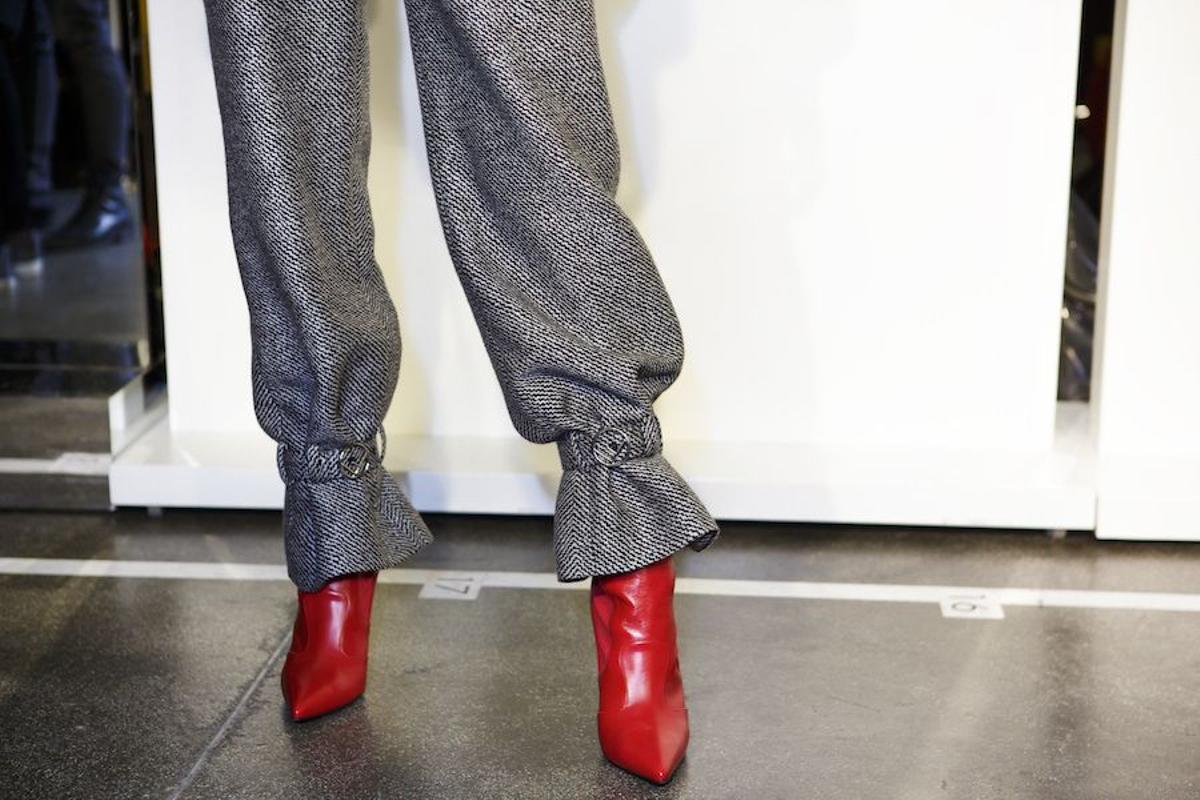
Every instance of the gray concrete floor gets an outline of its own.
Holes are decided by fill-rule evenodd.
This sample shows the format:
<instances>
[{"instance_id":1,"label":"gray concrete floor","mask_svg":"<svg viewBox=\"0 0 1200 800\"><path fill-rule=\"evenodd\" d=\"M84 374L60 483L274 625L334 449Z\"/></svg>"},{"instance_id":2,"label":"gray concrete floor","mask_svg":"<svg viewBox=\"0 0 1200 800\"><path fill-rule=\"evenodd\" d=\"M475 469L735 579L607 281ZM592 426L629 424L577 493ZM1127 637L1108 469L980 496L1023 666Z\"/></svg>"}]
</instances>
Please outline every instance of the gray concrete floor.
<instances>
[{"instance_id":1,"label":"gray concrete floor","mask_svg":"<svg viewBox=\"0 0 1200 800\"><path fill-rule=\"evenodd\" d=\"M657 790L604 763L594 739L595 668L584 592L485 588L473 603L419 599L420 586L379 586L367 695L343 712L298 726L285 718L277 681L294 605L287 582L6 576L0 586L0 797L371 798L952 798L1197 798L1200 794L1199 613L1008 607L1004 621L946 620L935 605L680 595L676 604L693 737L687 760L672 785ZM737 579L1034 587L1190 593L1200 584L1200 546L1105 543L1077 534L1058 541L1035 533L730 524L711 550L678 558L680 575ZM278 514L168 511L160 518L124 510L96 514L0 513L0 557L279 563ZM438 540L410 566L548 572L552 567L548 519L429 516Z\"/></svg>"}]
</instances>

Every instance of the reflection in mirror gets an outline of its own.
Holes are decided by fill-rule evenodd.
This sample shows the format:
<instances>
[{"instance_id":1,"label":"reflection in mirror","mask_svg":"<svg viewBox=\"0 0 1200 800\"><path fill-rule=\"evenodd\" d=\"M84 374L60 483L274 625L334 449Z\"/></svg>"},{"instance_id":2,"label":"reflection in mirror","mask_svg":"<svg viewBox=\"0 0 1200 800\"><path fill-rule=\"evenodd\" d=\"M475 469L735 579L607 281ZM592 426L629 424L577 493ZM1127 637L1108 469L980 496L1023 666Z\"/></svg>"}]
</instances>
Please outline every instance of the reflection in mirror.
<instances>
[{"instance_id":1,"label":"reflection in mirror","mask_svg":"<svg viewBox=\"0 0 1200 800\"><path fill-rule=\"evenodd\" d=\"M0 233L0 507L107 507L107 464L125 429L161 399L163 376L152 161L142 155L151 152L144 10L139 0L5 0L0 7Z\"/></svg>"},{"instance_id":2,"label":"reflection in mirror","mask_svg":"<svg viewBox=\"0 0 1200 800\"><path fill-rule=\"evenodd\" d=\"M1092 360L1099 264L1101 205L1115 14L1115 0L1086 0L1083 4L1076 95L1076 124L1072 166L1061 332L1058 399L1065 401L1088 401L1091 395Z\"/></svg>"}]
</instances>

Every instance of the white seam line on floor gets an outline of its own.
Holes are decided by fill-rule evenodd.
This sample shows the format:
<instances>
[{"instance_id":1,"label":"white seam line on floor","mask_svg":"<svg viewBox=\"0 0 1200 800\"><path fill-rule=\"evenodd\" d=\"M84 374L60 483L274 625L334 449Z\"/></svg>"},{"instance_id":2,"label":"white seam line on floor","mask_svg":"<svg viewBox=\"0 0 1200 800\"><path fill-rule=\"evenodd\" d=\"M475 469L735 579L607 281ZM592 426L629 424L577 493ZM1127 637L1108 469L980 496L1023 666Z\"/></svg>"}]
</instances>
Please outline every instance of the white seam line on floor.
<instances>
[{"instance_id":1,"label":"white seam line on floor","mask_svg":"<svg viewBox=\"0 0 1200 800\"><path fill-rule=\"evenodd\" d=\"M1005 606L1200 612L1200 594L1002 587L989 587L724 579L678 577L675 592L685 595L915 603L938 603L953 597L985 596L991 602ZM0 574L50 576L263 581L287 581L286 569L280 565L237 563L78 559L0 558ZM422 585L439 578L482 576L482 587L531 589L586 590L589 582L560 583L553 573L416 569L399 568L380 572L380 583Z\"/></svg>"},{"instance_id":2,"label":"white seam line on floor","mask_svg":"<svg viewBox=\"0 0 1200 800\"><path fill-rule=\"evenodd\" d=\"M238 720L251 698L255 694L270 671L283 653L291 638L291 628L289 624L282 638L240 698L237 704L201 753L187 774L170 796L169 800L177 800L194 782L215 751L227 736L234 723Z\"/></svg>"}]
</instances>

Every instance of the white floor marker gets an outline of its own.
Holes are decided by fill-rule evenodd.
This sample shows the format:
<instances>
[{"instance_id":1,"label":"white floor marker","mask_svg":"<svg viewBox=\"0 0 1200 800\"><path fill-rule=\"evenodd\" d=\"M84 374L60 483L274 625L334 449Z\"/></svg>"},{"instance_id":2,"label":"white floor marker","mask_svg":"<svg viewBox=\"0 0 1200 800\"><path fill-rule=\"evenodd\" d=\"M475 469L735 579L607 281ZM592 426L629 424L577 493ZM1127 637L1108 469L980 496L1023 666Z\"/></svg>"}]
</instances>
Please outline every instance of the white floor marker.
<instances>
[{"instance_id":1,"label":"white floor marker","mask_svg":"<svg viewBox=\"0 0 1200 800\"><path fill-rule=\"evenodd\" d=\"M966 594L952 594L941 600L940 604L943 616L948 618L1004 620L1003 607L992 597L985 593L968 593Z\"/></svg>"},{"instance_id":2,"label":"white floor marker","mask_svg":"<svg viewBox=\"0 0 1200 800\"><path fill-rule=\"evenodd\" d=\"M468 575L458 574L441 576L425 582L419 594L419 598L426 599L475 600L478 596L484 582L482 574Z\"/></svg>"}]
</instances>

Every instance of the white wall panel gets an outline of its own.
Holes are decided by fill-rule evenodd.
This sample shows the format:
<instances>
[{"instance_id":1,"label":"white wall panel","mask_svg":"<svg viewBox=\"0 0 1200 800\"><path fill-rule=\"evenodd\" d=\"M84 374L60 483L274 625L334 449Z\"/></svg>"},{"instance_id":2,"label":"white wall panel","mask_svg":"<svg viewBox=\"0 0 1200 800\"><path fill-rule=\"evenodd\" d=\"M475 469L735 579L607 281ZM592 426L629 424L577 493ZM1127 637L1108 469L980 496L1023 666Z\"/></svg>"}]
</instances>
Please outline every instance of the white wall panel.
<instances>
[{"instance_id":1,"label":"white wall panel","mask_svg":"<svg viewBox=\"0 0 1200 800\"><path fill-rule=\"evenodd\" d=\"M684 375L659 405L667 440L716 447L768 443L833 453L839 463L867 463L879 449L928 461L944 451L981 466L997 452L1048 454L1055 448L1055 379L1079 21L1079 0L802 0L731 5L715 0L605 0L597 5L624 160L620 199L647 238L681 315L688 353ZM219 129L200 4L150 0L173 432L259 435L250 407L246 316L228 238ZM378 1L371 4L374 138L371 187L381 263L401 312L406 357L387 427L393 438L515 437L445 251L429 185L401 5Z\"/></svg>"},{"instance_id":2,"label":"white wall panel","mask_svg":"<svg viewBox=\"0 0 1200 800\"><path fill-rule=\"evenodd\" d=\"M1186 0L1129 0L1119 4L1106 192L1107 215L1101 265L1103 282L1100 306L1096 418L1101 471L1098 534L1106 537L1200 539L1200 312L1200 190L1200 28L1200 5Z\"/></svg>"}]
</instances>

